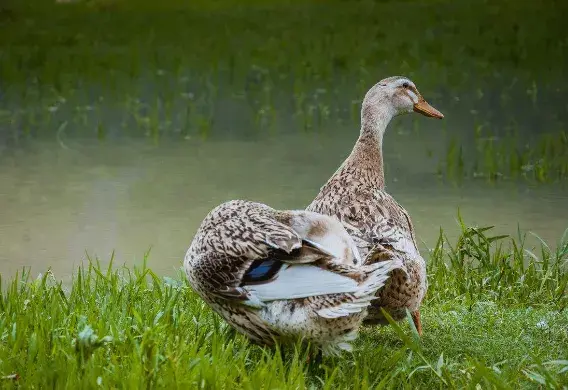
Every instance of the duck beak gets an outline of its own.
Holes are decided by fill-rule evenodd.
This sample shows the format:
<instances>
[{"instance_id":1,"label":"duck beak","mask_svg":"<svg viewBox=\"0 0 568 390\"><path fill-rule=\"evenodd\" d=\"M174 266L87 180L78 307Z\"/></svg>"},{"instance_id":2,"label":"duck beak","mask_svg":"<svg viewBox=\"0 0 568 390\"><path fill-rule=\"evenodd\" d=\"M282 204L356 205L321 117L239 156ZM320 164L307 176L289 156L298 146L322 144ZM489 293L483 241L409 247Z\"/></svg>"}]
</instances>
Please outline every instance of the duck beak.
<instances>
[{"instance_id":1,"label":"duck beak","mask_svg":"<svg viewBox=\"0 0 568 390\"><path fill-rule=\"evenodd\" d=\"M439 111L433 107L427 102L425 100L421 95L418 102L414 104L414 111L419 113L428 117L436 118L440 119L444 118L444 115Z\"/></svg>"}]
</instances>

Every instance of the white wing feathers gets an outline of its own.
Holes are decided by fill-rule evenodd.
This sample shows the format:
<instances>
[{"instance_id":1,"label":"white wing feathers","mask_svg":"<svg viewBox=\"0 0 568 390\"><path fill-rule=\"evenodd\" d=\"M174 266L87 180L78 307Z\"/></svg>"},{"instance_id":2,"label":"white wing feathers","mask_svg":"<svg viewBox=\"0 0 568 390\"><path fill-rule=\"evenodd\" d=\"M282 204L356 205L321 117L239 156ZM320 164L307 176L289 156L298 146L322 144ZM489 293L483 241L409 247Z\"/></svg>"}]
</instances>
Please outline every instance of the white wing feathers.
<instances>
[{"instance_id":1,"label":"white wing feathers","mask_svg":"<svg viewBox=\"0 0 568 390\"><path fill-rule=\"evenodd\" d=\"M325 318L335 318L345 316L363 311L370 303L375 298L375 294L377 290L384 286L385 282L388 280L390 271L401 266L402 262L399 260L394 260L392 261L385 261L374 264L375 269L371 275L362 283L353 295L358 299L352 300L354 301L343 302L337 305L319 310L318 315Z\"/></svg>"},{"instance_id":2,"label":"white wing feathers","mask_svg":"<svg viewBox=\"0 0 568 390\"><path fill-rule=\"evenodd\" d=\"M334 273L309 264L301 264L290 266L286 263L280 270L276 279L267 284L250 285L244 288L252 295L259 300L265 302L275 300L280 300L302 298L318 295L323 295L341 293L355 293L359 288L358 284L351 278Z\"/></svg>"},{"instance_id":3,"label":"white wing feathers","mask_svg":"<svg viewBox=\"0 0 568 390\"><path fill-rule=\"evenodd\" d=\"M249 294L250 300L256 303L290 299L303 298L314 296L333 294L350 294L346 301L338 304L330 302L330 306L319 310L318 315L324 318L335 318L345 316L363 311L375 297L376 291L382 287L388 279L390 271L403 265L400 260L381 262L371 265L374 269L364 282L359 284L353 279L320 268L316 266L303 264L297 265L284 265L278 274L277 278L269 283L244 287Z\"/></svg>"}]
</instances>

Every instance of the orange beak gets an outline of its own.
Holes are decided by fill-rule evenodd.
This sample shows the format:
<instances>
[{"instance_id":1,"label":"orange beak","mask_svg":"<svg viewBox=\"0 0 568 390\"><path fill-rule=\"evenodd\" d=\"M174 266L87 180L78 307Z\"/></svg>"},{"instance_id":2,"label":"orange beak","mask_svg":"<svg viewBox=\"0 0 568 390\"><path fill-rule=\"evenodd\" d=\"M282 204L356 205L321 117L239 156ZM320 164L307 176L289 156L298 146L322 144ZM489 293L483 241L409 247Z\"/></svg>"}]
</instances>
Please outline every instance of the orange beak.
<instances>
[{"instance_id":1,"label":"orange beak","mask_svg":"<svg viewBox=\"0 0 568 390\"><path fill-rule=\"evenodd\" d=\"M419 102L414 104L414 111L419 113L428 117L436 118L440 119L444 118L444 115L439 111L433 107L427 102L425 100L422 96L419 96Z\"/></svg>"}]
</instances>

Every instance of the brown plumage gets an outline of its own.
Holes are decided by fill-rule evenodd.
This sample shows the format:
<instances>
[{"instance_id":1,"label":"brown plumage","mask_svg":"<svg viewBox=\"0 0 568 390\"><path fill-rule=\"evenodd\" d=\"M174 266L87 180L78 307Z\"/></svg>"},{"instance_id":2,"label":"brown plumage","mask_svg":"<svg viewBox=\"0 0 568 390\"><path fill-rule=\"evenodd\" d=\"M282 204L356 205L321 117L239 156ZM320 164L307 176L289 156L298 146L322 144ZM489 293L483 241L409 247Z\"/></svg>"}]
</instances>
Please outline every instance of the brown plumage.
<instances>
[{"instance_id":1,"label":"brown plumage","mask_svg":"<svg viewBox=\"0 0 568 390\"><path fill-rule=\"evenodd\" d=\"M207 215L199 228L185 257L184 266L191 286L214 310L239 331L258 343L270 345L277 339L283 341L306 339L318 346L327 354L349 349L366 314L367 306L388 278L391 270L402 265L400 260L364 265L354 242L336 218L307 211L279 211L260 203L238 200L220 204Z\"/></svg>"},{"instance_id":2,"label":"brown plumage","mask_svg":"<svg viewBox=\"0 0 568 390\"><path fill-rule=\"evenodd\" d=\"M394 198L385 191L382 150L383 136L387 126L394 116L415 111L430 117L443 118L443 115L424 100L412 82L404 77L394 76L380 81L368 91L362 105L360 135L350 155L322 188L307 210L338 217L348 232L353 238L362 256L370 263L400 258L404 264L403 269L395 270L383 289L378 291L376 300L371 303L368 316L365 320L366 324L386 323L380 310L381 306L398 321L405 316L406 309L410 310L419 333L422 332L419 311L419 307L427 290L426 265L417 248L414 228L408 213Z\"/></svg>"}]
</instances>

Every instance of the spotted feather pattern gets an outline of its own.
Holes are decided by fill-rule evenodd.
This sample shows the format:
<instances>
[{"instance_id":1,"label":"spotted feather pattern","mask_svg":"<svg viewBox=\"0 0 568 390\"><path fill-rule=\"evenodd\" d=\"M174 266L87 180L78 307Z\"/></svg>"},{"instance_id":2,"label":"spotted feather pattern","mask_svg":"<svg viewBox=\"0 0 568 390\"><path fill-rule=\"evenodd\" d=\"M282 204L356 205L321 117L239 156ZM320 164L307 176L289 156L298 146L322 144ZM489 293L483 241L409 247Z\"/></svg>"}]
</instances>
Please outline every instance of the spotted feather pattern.
<instances>
[{"instance_id":1,"label":"spotted feather pattern","mask_svg":"<svg viewBox=\"0 0 568 390\"><path fill-rule=\"evenodd\" d=\"M361 134L350 155L322 188L319 193L306 210L337 217L354 240L366 264L397 258L401 259L404 265L401 269L395 270L384 288L378 291L377 298L370 308L365 323L386 323L379 309L385 308L396 319L404 318L406 309L412 311L417 310L427 290L426 265L418 250L413 226L408 212L385 191L382 151L383 134L392 117L397 114L392 106L397 98L397 92L389 94L387 86L400 85L408 80L401 77L392 77L377 83L366 95L362 108L362 123Z\"/></svg>"},{"instance_id":2,"label":"spotted feather pattern","mask_svg":"<svg viewBox=\"0 0 568 390\"><path fill-rule=\"evenodd\" d=\"M305 338L320 346L325 353L336 353L341 350L350 349L350 344L365 316L367 307L377 291L384 286L393 270L402 266L401 262L396 260L363 265L354 242L336 218L304 211L278 211L260 203L238 200L224 203L211 211L201 224L186 254L184 265L191 286L213 309L238 330L257 343L270 345L277 339L283 340ZM258 293L258 284L247 285L245 275L250 269L252 264L271 260L284 262L280 272L286 272L287 267L296 267L294 275L308 275L303 282L318 288L321 284L322 293L290 299L265 300ZM290 296L294 296L296 290L301 291L299 280L296 286L292 281L290 285L283 286ZM279 284L278 272L273 279L265 281L267 288ZM324 279L338 280L339 285L324 284ZM318 269L317 275L323 275L323 279L309 277ZM341 293L323 293L334 290Z\"/></svg>"}]
</instances>

